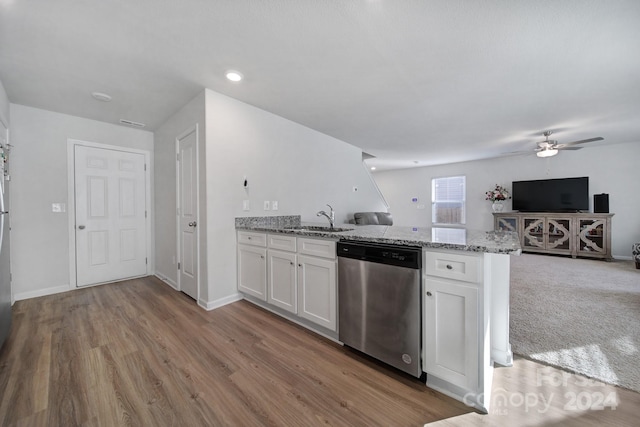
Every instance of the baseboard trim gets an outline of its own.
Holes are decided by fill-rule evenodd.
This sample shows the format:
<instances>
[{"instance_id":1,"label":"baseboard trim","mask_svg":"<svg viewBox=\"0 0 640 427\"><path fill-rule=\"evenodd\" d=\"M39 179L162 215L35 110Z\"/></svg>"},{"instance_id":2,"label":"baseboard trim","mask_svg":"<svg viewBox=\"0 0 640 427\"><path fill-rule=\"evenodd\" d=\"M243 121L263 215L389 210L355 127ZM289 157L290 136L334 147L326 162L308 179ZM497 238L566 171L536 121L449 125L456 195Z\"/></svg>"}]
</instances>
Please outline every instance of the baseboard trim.
<instances>
[{"instance_id":1,"label":"baseboard trim","mask_svg":"<svg viewBox=\"0 0 640 427\"><path fill-rule=\"evenodd\" d=\"M163 282L175 290L179 290L177 284L172 280L166 277L159 273L155 273L154 275Z\"/></svg>"},{"instance_id":2,"label":"baseboard trim","mask_svg":"<svg viewBox=\"0 0 640 427\"><path fill-rule=\"evenodd\" d=\"M509 367L513 366L513 353L511 348L511 344L509 343L506 351L501 349L491 348L491 359L492 361L501 365Z\"/></svg>"},{"instance_id":3,"label":"baseboard trim","mask_svg":"<svg viewBox=\"0 0 640 427\"><path fill-rule=\"evenodd\" d=\"M239 293L235 293L226 297L212 301L207 302L201 299L198 300L198 305L208 311L210 311L243 299L243 295Z\"/></svg>"},{"instance_id":4,"label":"baseboard trim","mask_svg":"<svg viewBox=\"0 0 640 427\"><path fill-rule=\"evenodd\" d=\"M65 292L70 291L76 289L66 285L48 288L25 292L17 293L14 296L14 300L17 301L29 299L38 297L51 295Z\"/></svg>"}]
</instances>

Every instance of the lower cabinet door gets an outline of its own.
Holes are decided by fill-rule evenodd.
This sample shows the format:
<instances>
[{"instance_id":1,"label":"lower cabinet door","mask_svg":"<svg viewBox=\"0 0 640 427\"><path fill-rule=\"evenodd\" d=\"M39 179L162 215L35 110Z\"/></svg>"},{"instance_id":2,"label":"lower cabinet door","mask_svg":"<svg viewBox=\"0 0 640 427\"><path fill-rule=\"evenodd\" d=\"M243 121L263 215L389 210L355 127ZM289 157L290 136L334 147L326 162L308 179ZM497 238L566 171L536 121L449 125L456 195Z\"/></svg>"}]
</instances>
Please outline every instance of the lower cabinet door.
<instances>
[{"instance_id":1,"label":"lower cabinet door","mask_svg":"<svg viewBox=\"0 0 640 427\"><path fill-rule=\"evenodd\" d=\"M268 279L267 283L268 289L268 295L267 302L295 314L297 314L297 276L296 255L295 253L272 250L268 250Z\"/></svg>"},{"instance_id":2,"label":"lower cabinet door","mask_svg":"<svg viewBox=\"0 0 640 427\"><path fill-rule=\"evenodd\" d=\"M424 372L466 389L475 390L478 385L478 353L479 349L478 334L478 289L476 285L444 279L439 279L427 276L425 283L424 326Z\"/></svg>"},{"instance_id":3,"label":"lower cabinet door","mask_svg":"<svg viewBox=\"0 0 640 427\"><path fill-rule=\"evenodd\" d=\"M324 259L302 255L298 255L298 315L332 331L337 331L336 275L337 273L335 260Z\"/></svg>"},{"instance_id":4,"label":"lower cabinet door","mask_svg":"<svg viewBox=\"0 0 640 427\"><path fill-rule=\"evenodd\" d=\"M258 247L245 245L238 245L237 263L238 271L238 290L242 292L260 299L266 301L267 297L266 288L266 249Z\"/></svg>"}]
</instances>

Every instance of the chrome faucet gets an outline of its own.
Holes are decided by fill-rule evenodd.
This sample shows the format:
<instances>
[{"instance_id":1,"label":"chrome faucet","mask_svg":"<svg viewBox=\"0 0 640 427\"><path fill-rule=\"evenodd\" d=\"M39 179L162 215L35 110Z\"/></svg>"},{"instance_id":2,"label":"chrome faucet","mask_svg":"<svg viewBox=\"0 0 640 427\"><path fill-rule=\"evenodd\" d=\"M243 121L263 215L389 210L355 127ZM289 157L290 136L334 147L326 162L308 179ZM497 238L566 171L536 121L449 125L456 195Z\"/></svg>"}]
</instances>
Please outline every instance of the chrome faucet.
<instances>
[{"instance_id":1,"label":"chrome faucet","mask_svg":"<svg viewBox=\"0 0 640 427\"><path fill-rule=\"evenodd\" d=\"M333 209L331 205L327 204L327 205L330 209L330 213L328 214L324 211L322 210L318 212L317 211L317 216L324 216L328 219L330 224L330 228L334 228L335 214Z\"/></svg>"}]
</instances>

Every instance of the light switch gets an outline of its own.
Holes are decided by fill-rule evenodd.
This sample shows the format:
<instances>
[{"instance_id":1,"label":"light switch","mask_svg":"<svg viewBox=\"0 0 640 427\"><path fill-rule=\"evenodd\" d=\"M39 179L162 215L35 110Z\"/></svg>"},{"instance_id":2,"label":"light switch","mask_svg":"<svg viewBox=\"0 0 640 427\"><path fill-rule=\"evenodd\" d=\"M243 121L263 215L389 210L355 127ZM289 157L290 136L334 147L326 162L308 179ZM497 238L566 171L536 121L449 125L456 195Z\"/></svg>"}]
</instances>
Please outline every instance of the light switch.
<instances>
[{"instance_id":1,"label":"light switch","mask_svg":"<svg viewBox=\"0 0 640 427\"><path fill-rule=\"evenodd\" d=\"M272 201L271 205L271 209L274 211L277 211L278 209L278 201Z\"/></svg>"},{"instance_id":2,"label":"light switch","mask_svg":"<svg viewBox=\"0 0 640 427\"><path fill-rule=\"evenodd\" d=\"M265 211L269 211L270 209L270 202L268 201L264 201L264 209Z\"/></svg>"},{"instance_id":3,"label":"light switch","mask_svg":"<svg viewBox=\"0 0 640 427\"><path fill-rule=\"evenodd\" d=\"M249 211L250 209L250 201L248 200L243 200L243 210L245 211Z\"/></svg>"}]
</instances>

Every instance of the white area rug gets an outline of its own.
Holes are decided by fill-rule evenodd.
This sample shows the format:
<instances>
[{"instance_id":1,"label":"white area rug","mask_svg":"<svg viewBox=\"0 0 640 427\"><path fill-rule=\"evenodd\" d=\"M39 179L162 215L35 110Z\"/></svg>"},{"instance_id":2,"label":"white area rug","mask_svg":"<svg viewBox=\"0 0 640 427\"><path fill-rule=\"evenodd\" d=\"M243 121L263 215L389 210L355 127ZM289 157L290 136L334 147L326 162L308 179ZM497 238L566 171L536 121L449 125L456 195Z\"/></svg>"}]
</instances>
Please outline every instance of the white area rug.
<instances>
[{"instance_id":1,"label":"white area rug","mask_svg":"<svg viewBox=\"0 0 640 427\"><path fill-rule=\"evenodd\" d=\"M529 254L511 257L511 308L510 331L513 352L522 356L640 392L640 270L636 270L633 261L604 261Z\"/></svg>"}]
</instances>

